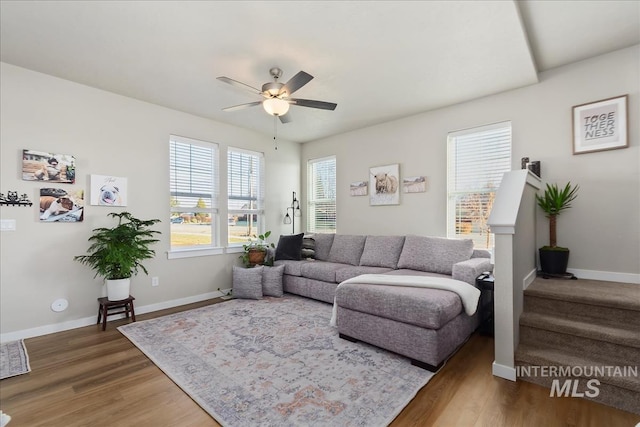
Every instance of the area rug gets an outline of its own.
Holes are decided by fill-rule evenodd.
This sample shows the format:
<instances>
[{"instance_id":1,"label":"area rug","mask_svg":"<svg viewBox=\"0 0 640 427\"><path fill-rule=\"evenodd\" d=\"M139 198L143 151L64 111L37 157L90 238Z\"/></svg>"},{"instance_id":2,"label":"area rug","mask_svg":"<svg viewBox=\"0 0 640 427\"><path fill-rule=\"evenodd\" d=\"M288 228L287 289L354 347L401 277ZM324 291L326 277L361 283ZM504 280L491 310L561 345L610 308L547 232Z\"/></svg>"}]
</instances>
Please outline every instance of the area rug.
<instances>
[{"instance_id":1,"label":"area rug","mask_svg":"<svg viewBox=\"0 0 640 427\"><path fill-rule=\"evenodd\" d=\"M329 325L332 305L304 298L288 295L282 298L265 298L261 300L233 300L155 319L128 324L117 328L128 338L196 402L223 426L235 427L266 426L387 426L432 377L432 373L411 365L408 359L362 343L353 343L339 338L337 330Z\"/></svg>"},{"instance_id":2,"label":"area rug","mask_svg":"<svg viewBox=\"0 0 640 427\"><path fill-rule=\"evenodd\" d=\"M23 340L19 340L0 344L0 379L3 379L27 373L31 371L28 354Z\"/></svg>"}]
</instances>

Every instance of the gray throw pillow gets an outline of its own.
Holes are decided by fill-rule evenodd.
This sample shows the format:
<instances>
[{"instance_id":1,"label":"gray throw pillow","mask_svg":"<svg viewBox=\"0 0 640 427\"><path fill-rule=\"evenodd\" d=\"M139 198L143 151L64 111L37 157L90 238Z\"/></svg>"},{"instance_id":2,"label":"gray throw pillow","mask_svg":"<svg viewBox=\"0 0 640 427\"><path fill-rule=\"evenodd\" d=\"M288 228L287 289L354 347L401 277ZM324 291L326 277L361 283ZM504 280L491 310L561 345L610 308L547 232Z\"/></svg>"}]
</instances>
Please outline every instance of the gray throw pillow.
<instances>
[{"instance_id":1,"label":"gray throw pillow","mask_svg":"<svg viewBox=\"0 0 640 427\"><path fill-rule=\"evenodd\" d=\"M263 266L251 268L244 268L236 266L233 266L233 289L232 294L234 298L249 299L261 299L263 295L262 284Z\"/></svg>"},{"instance_id":2,"label":"gray throw pillow","mask_svg":"<svg viewBox=\"0 0 640 427\"><path fill-rule=\"evenodd\" d=\"M315 246L314 251L315 259L322 261L327 261L332 245L335 235L327 233L317 233L312 236L314 240L314 244Z\"/></svg>"},{"instance_id":3,"label":"gray throw pillow","mask_svg":"<svg viewBox=\"0 0 640 427\"><path fill-rule=\"evenodd\" d=\"M283 277L285 265L280 265L273 267L264 266L262 274L262 292L264 296L283 297Z\"/></svg>"}]
</instances>

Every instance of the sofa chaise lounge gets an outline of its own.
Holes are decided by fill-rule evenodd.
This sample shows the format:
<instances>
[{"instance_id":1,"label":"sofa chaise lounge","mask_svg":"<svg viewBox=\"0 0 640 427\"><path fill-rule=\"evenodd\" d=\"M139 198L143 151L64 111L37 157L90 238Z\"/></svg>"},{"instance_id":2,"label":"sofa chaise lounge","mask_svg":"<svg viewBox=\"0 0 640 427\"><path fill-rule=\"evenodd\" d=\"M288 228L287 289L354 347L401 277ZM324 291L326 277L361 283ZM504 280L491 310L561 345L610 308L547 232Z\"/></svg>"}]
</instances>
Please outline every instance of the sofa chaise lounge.
<instances>
[{"instance_id":1,"label":"sofa chaise lounge","mask_svg":"<svg viewBox=\"0 0 640 427\"><path fill-rule=\"evenodd\" d=\"M340 337L354 341L362 341L408 357L414 364L433 371L438 369L469 337L479 324L479 317L474 307L464 307L472 304L448 288L472 288L476 293L476 277L486 271L492 271L489 252L481 250L473 250L473 241L420 236L373 236L330 234L316 234L311 236L314 244L314 259L290 260L276 258L275 265L284 265L283 285L284 291L333 304L337 317L336 323ZM446 283L448 287L438 288L423 287L422 282ZM371 274L385 277L374 285ZM395 281L394 276L403 276Z\"/></svg>"}]
</instances>

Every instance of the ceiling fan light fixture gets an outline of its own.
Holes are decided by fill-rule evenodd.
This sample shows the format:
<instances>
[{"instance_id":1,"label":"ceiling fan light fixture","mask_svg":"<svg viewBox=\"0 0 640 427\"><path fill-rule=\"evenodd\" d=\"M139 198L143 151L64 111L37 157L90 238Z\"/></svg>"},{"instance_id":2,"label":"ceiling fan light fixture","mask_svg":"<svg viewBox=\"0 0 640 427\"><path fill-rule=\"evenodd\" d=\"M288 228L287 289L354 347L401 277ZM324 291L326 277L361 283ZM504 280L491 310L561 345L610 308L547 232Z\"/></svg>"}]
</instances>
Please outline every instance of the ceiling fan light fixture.
<instances>
[{"instance_id":1,"label":"ceiling fan light fixture","mask_svg":"<svg viewBox=\"0 0 640 427\"><path fill-rule=\"evenodd\" d=\"M276 116L281 116L285 115L288 111L290 107L288 102L278 98L270 98L263 101L263 107L266 112L271 115Z\"/></svg>"}]
</instances>

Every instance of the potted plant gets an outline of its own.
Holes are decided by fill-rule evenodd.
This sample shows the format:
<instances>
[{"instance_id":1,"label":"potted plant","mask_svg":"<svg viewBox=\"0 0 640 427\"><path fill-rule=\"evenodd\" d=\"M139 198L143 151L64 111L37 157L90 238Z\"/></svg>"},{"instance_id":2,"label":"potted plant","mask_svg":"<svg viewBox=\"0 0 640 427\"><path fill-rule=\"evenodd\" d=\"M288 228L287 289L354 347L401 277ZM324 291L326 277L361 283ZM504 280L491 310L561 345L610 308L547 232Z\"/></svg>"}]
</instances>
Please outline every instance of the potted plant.
<instances>
[{"instance_id":1,"label":"potted plant","mask_svg":"<svg viewBox=\"0 0 640 427\"><path fill-rule=\"evenodd\" d=\"M269 244L265 241L270 235L272 231L268 231L263 234L258 235L257 240L253 240L248 243L243 245L244 252L240 257L245 267L252 267L256 265L264 264L268 248L276 248L273 243Z\"/></svg>"},{"instance_id":2,"label":"potted plant","mask_svg":"<svg viewBox=\"0 0 640 427\"><path fill-rule=\"evenodd\" d=\"M546 185L546 189L542 197L536 194L536 200L538 205L544 212L549 221L549 246L545 246L539 249L539 253L541 268L542 272L551 275L565 275L569 257L569 249L557 246L557 236L556 232L557 218L561 212L571 207L571 203L577 196L578 186L573 187L569 181L564 188L560 189L556 184Z\"/></svg>"},{"instance_id":3,"label":"potted plant","mask_svg":"<svg viewBox=\"0 0 640 427\"><path fill-rule=\"evenodd\" d=\"M153 236L162 232L148 228L161 221L159 219L143 220L137 219L127 212L109 213L111 217L118 218L118 224L110 228L95 228L92 235L88 240L91 244L88 249L88 255L74 256L75 260L94 269L96 273L94 277L101 276L106 280L108 300L117 301L129 298L130 278L141 270L148 275L147 269L141 264L142 260L153 258L155 254L154 250L149 249L150 245L159 241Z\"/></svg>"}]
</instances>

